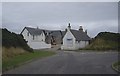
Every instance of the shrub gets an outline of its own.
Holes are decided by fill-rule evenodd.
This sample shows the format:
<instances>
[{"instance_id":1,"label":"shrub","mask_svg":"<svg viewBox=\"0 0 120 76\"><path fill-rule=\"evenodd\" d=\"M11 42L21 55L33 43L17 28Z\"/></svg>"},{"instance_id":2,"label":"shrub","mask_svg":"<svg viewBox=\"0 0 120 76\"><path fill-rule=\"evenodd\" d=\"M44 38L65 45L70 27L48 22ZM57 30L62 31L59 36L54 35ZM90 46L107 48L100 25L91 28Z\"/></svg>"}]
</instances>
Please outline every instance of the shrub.
<instances>
[{"instance_id":1,"label":"shrub","mask_svg":"<svg viewBox=\"0 0 120 76\"><path fill-rule=\"evenodd\" d=\"M25 40L24 38L23 40L23 36L19 34L16 34L12 32L12 33L6 29L2 29L2 46L7 47L5 48L16 47L14 48L18 47L22 48L27 51L32 52L33 50L28 46L26 41Z\"/></svg>"},{"instance_id":2,"label":"shrub","mask_svg":"<svg viewBox=\"0 0 120 76\"><path fill-rule=\"evenodd\" d=\"M119 52L120 47L119 43L120 44L119 42L120 34L118 33L104 32L100 32L102 33L99 33L96 37L91 40L90 45L89 45L83 49L87 49L88 51L88 49L93 50L118 50Z\"/></svg>"}]
</instances>

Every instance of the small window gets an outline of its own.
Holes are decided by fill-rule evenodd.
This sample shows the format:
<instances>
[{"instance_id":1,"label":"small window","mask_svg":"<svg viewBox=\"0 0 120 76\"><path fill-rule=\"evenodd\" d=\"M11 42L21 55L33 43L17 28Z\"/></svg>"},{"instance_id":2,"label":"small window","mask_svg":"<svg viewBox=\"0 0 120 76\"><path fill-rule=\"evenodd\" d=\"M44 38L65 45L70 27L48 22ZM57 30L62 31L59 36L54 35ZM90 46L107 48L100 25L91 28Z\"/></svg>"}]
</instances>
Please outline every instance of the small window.
<instances>
[{"instance_id":1,"label":"small window","mask_svg":"<svg viewBox=\"0 0 120 76\"><path fill-rule=\"evenodd\" d=\"M33 36L33 41L34 39L34 34Z\"/></svg>"},{"instance_id":2,"label":"small window","mask_svg":"<svg viewBox=\"0 0 120 76\"><path fill-rule=\"evenodd\" d=\"M28 31L27 36L29 36L29 32Z\"/></svg>"},{"instance_id":3,"label":"small window","mask_svg":"<svg viewBox=\"0 0 120 76\"><path fill-rule=\"evenodd\" d=\"M67 41L67 46L70 47L74 46L73 45L73 40L74 39L71 38L67 39L66 43Z\"/></svg>"},{"instance_id":4,"label":"small window","mask_svg":"<svg viewBox=\"0 0 120 76\"><path fill-rule=\"evenodd\" d=\"M73 39L68 39L66 40L71 41Z\"/></svg>"}]
</instances>

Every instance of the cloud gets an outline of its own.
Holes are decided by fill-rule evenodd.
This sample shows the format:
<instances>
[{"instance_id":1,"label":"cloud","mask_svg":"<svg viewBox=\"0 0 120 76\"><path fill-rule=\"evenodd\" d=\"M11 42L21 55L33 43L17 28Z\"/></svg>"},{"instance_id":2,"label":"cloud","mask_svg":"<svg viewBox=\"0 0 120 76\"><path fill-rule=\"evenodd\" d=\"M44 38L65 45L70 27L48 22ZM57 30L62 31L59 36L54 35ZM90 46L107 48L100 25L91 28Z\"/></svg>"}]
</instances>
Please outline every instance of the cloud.
<instances>
[{"instance_id":1,"label":"cloud","mask_svg":"<svg viewBox=\"0 0 120 76\"><path fill-rule=\"evenodd\" d=\"M20 33L22 29L26 26L30 26L35 27L40 26L38 27L42 29L57 30L63 30L67 27L69 22L70 22L73 29L78 29L80 25L83 25L84 28L88 30L88 35L89 33L91 37L94 37L98 32L103 31L110 31L114 32L118 31L117 29L118 24L116 23L118 18L118 3L116 2L9 2L8 3L4 3L2 4L3 20L3 27L5 27L17 33Z\"/></svg>"}]
</instances>

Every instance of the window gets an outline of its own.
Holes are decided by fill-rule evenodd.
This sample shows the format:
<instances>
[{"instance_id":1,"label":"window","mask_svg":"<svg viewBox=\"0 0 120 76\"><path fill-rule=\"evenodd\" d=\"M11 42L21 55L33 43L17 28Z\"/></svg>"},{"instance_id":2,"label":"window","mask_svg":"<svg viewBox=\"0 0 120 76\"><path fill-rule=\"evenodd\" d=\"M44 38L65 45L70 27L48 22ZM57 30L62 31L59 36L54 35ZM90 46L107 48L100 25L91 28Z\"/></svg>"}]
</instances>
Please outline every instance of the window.
<instances>
[{"instance_id":1,"label":"window","mask_svg":"<svg viewBox=\"0 0 120 76\"><path fill-rule=\"evenodd\" d=\"M34 39L34 34L33 36L33 41Z\"/></svg>"},{"instance_id":2,"label":"window","mask_svg":"<svg viewBox=\"0 0 120 76\"><path fill-rule=\"evenodd\" d=\"M73 39L67 39L67 41L71 41Z\"/></svg>"},{"instance_id":3,"label":"window","mask_svg":"<svg viewBox=\"0 0 120 76\"><path fill-rule=\"evenodd\" d=\"M29 36L29 32L28 31L27 36Z\"/></svg>"}]
</instances>

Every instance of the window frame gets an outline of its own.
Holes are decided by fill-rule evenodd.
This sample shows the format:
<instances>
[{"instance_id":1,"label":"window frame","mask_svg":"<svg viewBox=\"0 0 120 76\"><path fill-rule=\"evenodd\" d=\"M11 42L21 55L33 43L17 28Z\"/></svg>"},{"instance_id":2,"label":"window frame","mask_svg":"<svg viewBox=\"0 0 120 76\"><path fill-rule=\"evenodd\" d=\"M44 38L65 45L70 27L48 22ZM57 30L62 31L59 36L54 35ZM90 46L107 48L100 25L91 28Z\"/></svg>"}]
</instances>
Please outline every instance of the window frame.
<instances>
[{"instance_id":1,"label":"window frame","mask_svg":"<svg viewBox=\"0 0 120 76\"><path fill-rule=\"evenodd\" d=\"M28 31L27 36L29 36L29 32Z\"/></svg>"}]
</instances>

